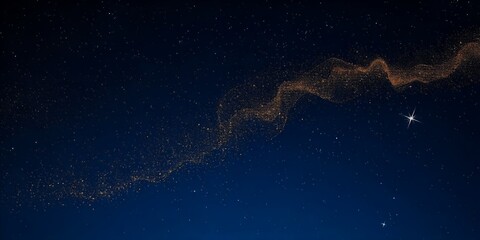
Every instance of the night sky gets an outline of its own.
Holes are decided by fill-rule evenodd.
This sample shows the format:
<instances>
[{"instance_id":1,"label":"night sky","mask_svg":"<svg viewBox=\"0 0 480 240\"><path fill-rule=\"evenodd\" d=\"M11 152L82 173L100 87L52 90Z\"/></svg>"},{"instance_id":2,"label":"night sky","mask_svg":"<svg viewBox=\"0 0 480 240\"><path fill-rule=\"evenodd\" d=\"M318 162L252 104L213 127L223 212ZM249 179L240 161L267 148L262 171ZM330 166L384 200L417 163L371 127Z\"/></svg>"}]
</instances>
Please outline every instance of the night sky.
<instances>
[{"instance_id":1,"label":"night sky","mask_svg":"<svg viewBox=\"0 0 480 240\"><path fill-rule=\"evenodd\" d=\"M0 239L347 239L480 239L480 5L474 1L422 1L417 3L341 1L311 3L268 1L237 2L151 1L5 1L0 4Z\"/></svg>"}]
</instances>

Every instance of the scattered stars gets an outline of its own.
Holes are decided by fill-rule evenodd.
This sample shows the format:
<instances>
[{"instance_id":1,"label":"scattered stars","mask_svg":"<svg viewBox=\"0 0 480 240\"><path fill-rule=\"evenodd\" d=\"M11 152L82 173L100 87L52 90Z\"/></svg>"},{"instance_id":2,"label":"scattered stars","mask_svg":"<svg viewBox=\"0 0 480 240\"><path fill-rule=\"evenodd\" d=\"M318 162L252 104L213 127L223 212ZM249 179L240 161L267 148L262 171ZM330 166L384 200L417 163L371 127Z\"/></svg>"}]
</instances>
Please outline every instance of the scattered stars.
<instances>
[{"instance_id":1,"label":"scattered stars","mask_svg":"<svg viewBox=\"0 0 480 240\"><path fill-rule=\"evenodd\" d=\"M441 32L444 25L474 30L480 22L477 8L456 5L425 3L411 5L389 1L358 9L346 9L337 3L296 4L271 1L230 5L170 3L164 4L138 4L134 1L58 4L48 2L11 8L2 12L2 59L6 66L2 74L0 148L3 153L0 198L7 237L46 238L51 230L59 230L58 239L79 231L87 238L98 238L99 234L116 238L163 236L167 238L220 238L239 234L244 238L275 238L300 234L302 238L313 238L333 233L339 238L363 237L428 238L432 234L449 239L474 238L479 230L471 214L461 212L478 207L475 198L480 169L476 150L478 89L457 85L457 80L466 81L476 73L480 49L477 38L473 43L445 41L448 32ZM399 134L398 125L419 123L427 120L418 134ZM419 119L411 105L400 112L393 110L406 102L422 102ZM448 132L437 131L439 123L450 124L459 118L463 122ZM6 203L20 209L26 204L36 204L38 209L9 213ZM446 47L449 54L429 56L433 49ZM456 91L437 94L445 86ZM427 29L424 19L436 27ZM422 53L417 58L409 48ZM466 32L462 39L472 41ZM391 127L392 117L398 126ZM434 84L438 80L448 84Z\"/></svg>"}]
</instances>

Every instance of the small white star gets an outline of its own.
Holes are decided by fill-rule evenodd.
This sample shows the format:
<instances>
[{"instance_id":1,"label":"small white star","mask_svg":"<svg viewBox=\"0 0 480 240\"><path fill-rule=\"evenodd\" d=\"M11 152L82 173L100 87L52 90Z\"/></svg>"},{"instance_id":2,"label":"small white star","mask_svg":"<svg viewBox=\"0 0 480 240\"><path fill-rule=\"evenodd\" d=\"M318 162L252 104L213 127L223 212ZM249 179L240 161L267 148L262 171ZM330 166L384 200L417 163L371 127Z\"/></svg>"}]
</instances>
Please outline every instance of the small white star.
<instances>
[{"instance_id":1,"label":"small white star","mask_svg":"<svg viewBox=\"0 0 480 240\"><path fill-rule=\"evenodd\" d=\"M381 223L382 228L384 228L386 225L386 223L384 222Z\"/></svg>"},{"instance_id":2,"label":"small white star","mask_svg":"<svg viewBox=\"0 0 480 240\"><path fill-rule=\"evenodd\" d=\"M409 128L409 126L410 126L412 122L418 122L420 123L420 121L418 121L415 117L415 113L416 109L414 109L412 113L407 116L408 115L403 115L404 117L408 119L408 124L407 128Z\"/></svg>"}]
</instances>

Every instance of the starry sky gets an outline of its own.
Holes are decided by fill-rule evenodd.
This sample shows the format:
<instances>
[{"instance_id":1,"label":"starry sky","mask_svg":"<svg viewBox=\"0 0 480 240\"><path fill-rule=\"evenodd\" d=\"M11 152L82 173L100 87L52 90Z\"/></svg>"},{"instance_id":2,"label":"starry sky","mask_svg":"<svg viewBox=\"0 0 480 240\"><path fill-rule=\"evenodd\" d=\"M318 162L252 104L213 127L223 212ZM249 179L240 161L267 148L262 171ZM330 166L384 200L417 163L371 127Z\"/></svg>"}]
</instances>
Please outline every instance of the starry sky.
<instances>
[{"instance_id":1,"label":"starry sky","mask_svg":"<svg viewBox=\"0 0 480 240\"><path fill-rule=\"evenodd\" d=\"M336 93L342 101L307 93L295 100L290 109L281 112L284 123L242 120L224 142L221 125L235 111L269 102L284 81L291 81L334 57L364 67L379 57L397 68L409 69L418 64L438 64L450 60L465 44L480 41L480 5L474 1L420 1L416 3L389 1L338 1L309 3L297 1L206 2L198 1L38 1L1 2L0 42L0 239L463 239L477 239L480 234L480 116L479 53L472 54L452 73L428 83L413 81L400 87L392 86L382 74L373 83L362 79L361 94L354 95L340 87ZM407 118L414 110L416 119L410 125ZM345 77L346 82L359 80Z\"/></svg>"}]
</instances>

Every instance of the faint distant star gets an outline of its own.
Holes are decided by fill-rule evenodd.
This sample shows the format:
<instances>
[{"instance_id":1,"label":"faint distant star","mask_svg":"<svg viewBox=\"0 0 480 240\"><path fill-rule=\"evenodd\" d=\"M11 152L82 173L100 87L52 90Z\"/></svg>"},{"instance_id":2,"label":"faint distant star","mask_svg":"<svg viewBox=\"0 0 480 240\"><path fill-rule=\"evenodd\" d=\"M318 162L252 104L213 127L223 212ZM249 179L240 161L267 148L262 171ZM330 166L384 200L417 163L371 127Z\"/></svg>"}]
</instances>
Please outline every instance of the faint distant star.
<instances>
[{"instance_id":1,"label":"faint distant star","mask_svg":"<svg viewBox=\"0 0 480 240\"><path fill-rule=\"evenodd\" d=\"M409 128L409 126L410 126L412 122L418 122L420 123L420 121L418 121L415 117L415 113L416 109L414 109L412 113L407 116L408 115L403 115L404 117L408 119L408 124L407 128Z\"/></svg>"},{"instance_id":2,"label":"faint distant star","mask_svg":"<svg viewBox=\"0 0 480 240\"><path fill-rule=\"evenodd\" d=\"M383 222L381 223L382 227L385 227L387 225L385 224L387 223Z\"/></svg>"}]
</instances>

